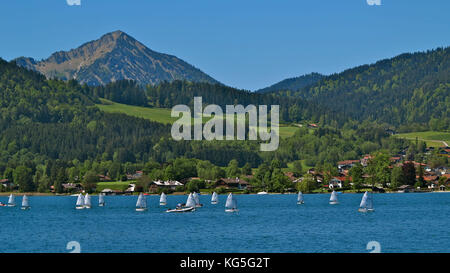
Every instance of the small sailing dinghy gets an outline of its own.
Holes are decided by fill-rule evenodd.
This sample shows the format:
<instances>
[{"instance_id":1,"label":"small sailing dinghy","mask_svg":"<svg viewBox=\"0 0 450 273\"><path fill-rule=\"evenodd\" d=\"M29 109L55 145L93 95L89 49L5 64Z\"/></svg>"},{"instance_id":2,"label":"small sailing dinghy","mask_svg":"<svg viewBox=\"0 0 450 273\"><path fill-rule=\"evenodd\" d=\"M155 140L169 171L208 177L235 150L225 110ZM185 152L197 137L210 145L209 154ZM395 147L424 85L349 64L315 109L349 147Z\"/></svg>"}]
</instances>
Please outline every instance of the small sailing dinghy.
<instances>
[{"instance_id":1,"label":"small sailing dinghy","mask_svg":"<svg viewBox=\"0 0 450 273\"><path fill-rule=\"evenodd\" d=\"M84 198L84 208L90 209L91 207L91 196L87 193L85 197Z\"/></svg>"},{"instance_id":2,"label":"small sailing dinghy","mask_svg":"<svg viewBox=\"0 0 450 273\"><path fill-rule=\"evenodd\" d=\"M227 198L225 206L225 212L236 212L238 211L237 206L237 202L232 193L230 193Z\"/></svg>"},{"instance_id":3,"label":"small sailing dinghy","mask_svg":"<svg viewBox=\"0 0 450 273\"><path fill-rule=\"evenodd\" d=\"M161 206L165 206L167 204L167 200L166 195L164 192L162 192L160 198L160 204Z\"/></svg>"},{"instance_id":4,"label":"small sailing dinghy","mask_svg":"<svg viewBox=\"0 0 450 273\"><path fill-rule=\"evenodd\" d=\"M299 191L297 200L297 204L304 204L304 200L303 195L301 191Z\"/></svg>"},{"instance_id":5,"label":"small sailing dinghy","mask_svg":"<svg viewBox=\"0 0 450 273\"><path fill-rule=\"evenodd\" d=\"M177 213L186 212L190 212L195 211L196 204L192 193L190 193L187 200L186 204L183 206L182 204L178 204L176 208L174 209L170 209L166 210L166 212L171 213L175 212Z\"/></svg>"},{"instance_id":6,"label":"small sailing dinghy","mask_svg":"<svg viewBox=\"0 0 450 273\"><path fill-rule=\"evenodd\" d=\"M211 204L218 204L218 196L216 192L213 192L211 199Z\"/></svg>"},{"instance_id":7,"label":"small sailing dinghy","mask_svg":"<svg viewBox=\"0 0 450 273\"><path fill-rule=\"evenodd\" d=\"M361 201L360 206L358 210L360 212L372 212L374 211L372 199L371 195L366 191L363 196Z\"/></svg>"},{"instance_id":8,"label":"small sailing dinghy","mask_svg":"<svg viewBox=\"0 0 450 273\"><path fill-rule=\"evenodd\" d=\"M204 206L201 204L200 203L199 196L195 191L192 196L193 197L197 208L200 207Z\"/></svg>"},{"instance_id":9,"label":"small sailing dinghy","mask_svg":"<svg viewBox=\"0 0 450 273\"><path fill-rule=\"evenodd\" d=\"M31 208L29 205L28 196L24 195L22 199L22 205L21 209L23 210L27 210Z\"/></svg>"},{"instance_id":10,"label":"small sailing dinghy","mask_svg":"<svg viewBox=\"0 0 450 273\"><path fill-rule=\"evenodd\" d=\"M81 192L78 196L76 204L76 209L84 209L84 197Z\"/></svg>"},{"instance_id":11,"label":"small sailing dinghy","mask_svg":"<svg viewBox=\"0 0 450 273\"><path fill-rule=\"evenodd\" d=\"M147 209L147 205L146 198L141 192L138 197L138 199L136 205L136 211L146 211Z\"/></svg>"},{"instance_id":12,"label":"small sailing dinghy","mask_svg":"<svg viewBox=\"0 0 450 273\"><path fill-rule=\"evenodd\" d=\"M333 193L332 191L329 203L333 205L336 204L340 203L338 201L337 194L333 189Z\"/></svg>"},{"instance_id":13,"label":"small sailing dinghy","mask_svg":"<svg viewBox=\"0 0 450 273\"><path fill-rule=\"evenodd\" d=\"M105 196L104 193L100 193L99 196L99 206L105 206L105 202L104 197Z\"/></svg>"},{"instance_id":14,"label":"small sailing dinghy","mask_svg":"<svg viewBox=\"0 0 450 273\"><path fill-rule=\"evenodd\" d=\"M16 206L15 201L15 196L12 194L10 194L8 201L8 207L14 207Z\"/></svg>"}]
</instances>

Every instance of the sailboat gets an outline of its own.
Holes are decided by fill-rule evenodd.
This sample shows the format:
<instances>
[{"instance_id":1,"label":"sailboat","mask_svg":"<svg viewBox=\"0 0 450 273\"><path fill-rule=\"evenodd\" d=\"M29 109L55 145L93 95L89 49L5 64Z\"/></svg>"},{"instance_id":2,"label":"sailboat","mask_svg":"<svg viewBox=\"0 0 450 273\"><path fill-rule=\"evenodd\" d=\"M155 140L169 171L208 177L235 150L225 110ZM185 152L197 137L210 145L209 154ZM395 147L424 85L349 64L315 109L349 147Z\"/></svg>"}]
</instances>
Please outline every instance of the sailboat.
<instances>
[{"instance_id":1,"label":"sailboat","mask_svg":"<svg viewBox=\"0 0 450 273\"><path fill-rule=\"evenodd\" d=\"M179 203L175 209L170 209L166 210L166 212L171 213L175 212L177 213L184 212L188 212L195 211L196 203L195 201L192 193L190 193L187 200L185 205L180 204Z\"/></svg>"},{"instance_id":2,"label":"sailboat","mask_svg":"<svg viewBox=\"0 0 450 273\"><path fill-rule=\"evenodd\" d=\"M360 206L358 210L360 212L372 212L374 211L372 199L371 195L366 191L363 196L361 201Z\"/></svg>"},{"instance_id":3,"label":"sailboat","mask_svg":"<svg viewBox=\"0 0 450 273\"><path fill-rule=\"evenodd\" d=\"M165 206L167 204L167 200L166 196L164 192L162 192L160 198L160 204L161 206Z\"/></svg>"},{"instance_id":4,"label":"sailboat","mask_svg":"<svg viewBox=\"0 0 450 273\"><path fill-rule=\"evenodd\" d=\"M15 201L15 196L12 194L10 194L8 201L8 207L14 207L16 206Z\"/></svg>"},{"instance_id":5,"label":"sailboat","mask_svg":"<svg viewBox=\"0 0 450 273\"><path fill-rule=\"evenodd\" d=\"M99 206L105 206L104 193L100 193L99 196Z\"/></svg>"},{"instance_id":6,"label":"sailboat","mask_svg":"<svg viewBox=\"0 0 450 273\"><path fill-rule=\"evenodd\" d=\"M218 204L218 196L216 192L213 192L211 199L211 204Z\"/></svg>"},{"instance_id":7,"label":"sailboat","mask_svg":"<svg viewBox=\"0 0 450 273\"><path fill-rule=\"evenodd\" d=\"M22 199L22 205L21 209L23 210L27 210L31 208L29 205L28 197L25 194Z\"/></svg>"},{"instance_id":8,"label":"sailboat","mask_svg":"<svg viewBox=\"0 0 450 273\"><path fill-rule=\"evenodd\" d=\"M84 198L84 208L90 209L91 207L91 196L87 193L85 197Z\"/></svg>"},{"instance_id":9,"label":"sailboat","mask_svg":"<svg viewBox=\"0 0 450 273\"><path fill-rule=\"evenodd\" d=\"M146 198L141 192L138 197L138 199L136 205L136 211L146 211L147 209L147 205Z\"/></svg>"},{"instance_id":10,"label":"sailboat","mask_svg":"<svg viewBox=\"0 0 450 273\"><path fill-rule=\"evenodd\" d=\"M329 203L333 205L336 204L340 203L338 201L337 194L333 189L333 193L332 191Z\"/></svg>"},{"instance_id":11,"label":"sailboat","mask_svg":"<svg viewBox=\"0 0 450 273\"><path fill-rule=\"evenodd\" d=\"M301 191L299 191L297 200L297 204L304 204L304 200L303 195Z\"/></svg>"},{"instance_id":12,"label":"sailboat","mask_svg":"<svg viewBox=\"0 0 450 273\"><path fill-rule=\"evenodd\" d=\"M192 196L194 199L196 206L197 207L201 207L204 205L200 204L199 196L195 191Z\"/></svg>"},{"instance_id":13,"label":"sailboat","mask_svg":"<svg viewBox=\"0 0 450 273\"><path fill-rule=\"evenodd\" d=\"M84 197L81 192L78 196L76 204L76 209L84 209Z\"/></svg>"},{"instance_id":14,"label":"sailboat","mask_svg":"<svg viewBox=\"0 0 450 273\"><path fill-rule=\"evenodd\" d=\"M227 198L225 206L225 212L236 212L238 211L237 206L237 202L232 193L230 193Z\"/></svg>"}]
</instances>

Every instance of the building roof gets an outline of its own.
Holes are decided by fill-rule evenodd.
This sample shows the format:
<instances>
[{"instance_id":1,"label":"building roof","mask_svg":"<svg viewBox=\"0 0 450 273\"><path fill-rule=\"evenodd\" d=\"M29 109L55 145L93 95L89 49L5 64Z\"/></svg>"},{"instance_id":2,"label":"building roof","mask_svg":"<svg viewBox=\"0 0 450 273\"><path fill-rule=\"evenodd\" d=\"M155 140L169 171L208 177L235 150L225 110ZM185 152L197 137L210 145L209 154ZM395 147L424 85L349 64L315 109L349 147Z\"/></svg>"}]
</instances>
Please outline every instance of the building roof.
<instances>
[{"instance_id":1,"label":"building roof","mask_svg":"<svg viewBox=\"0 0 450 273\"><path fill-rule=\"evenodd\" d=\"M242 184L249 184L248 182L242 179L238 178L233 179L231 178L222 178L218 180L221 181L222 181L227 184L237 184L235 183Z\"/></svg>"},{"instance_id":2,"label":"building roof","mask_svg":"<svg viewBox=\"0 0 450 273\"><path fill-rule=\"evenodd\" d=\"M183 184L181 182L177 181L167 180L169 181L165 181L157 180L159 181L154 181L152 182L158 186L182 186Z\"/></svg>"}]
</instances>

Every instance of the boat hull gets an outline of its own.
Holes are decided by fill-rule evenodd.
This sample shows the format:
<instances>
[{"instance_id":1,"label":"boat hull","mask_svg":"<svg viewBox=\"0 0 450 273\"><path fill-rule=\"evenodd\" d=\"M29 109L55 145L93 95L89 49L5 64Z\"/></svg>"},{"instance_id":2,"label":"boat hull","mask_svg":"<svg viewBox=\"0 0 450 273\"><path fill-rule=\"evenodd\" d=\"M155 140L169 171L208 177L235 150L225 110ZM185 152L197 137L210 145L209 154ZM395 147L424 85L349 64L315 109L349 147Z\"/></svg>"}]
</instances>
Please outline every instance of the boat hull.
<instances>
[{"instance_id":1,"label":"boat hull","mask_svg":"<svg viewBox=\"0 0 450 273\"><path fill-rule=\"evenodd\" d=\"M85 209L90 209L92 207L90 206L84 206Z\"/></svg>"},{"instance_id":2,"label":"boat hull","mask_svg":"<svg viewBox=\"0 0 450 273\"><path fill-rule=\"evenodd\" d=\"M105 204L99 204L100 208L101 207L105 206Z\"/></svg>"},{"instance_id":3,"label":"boat hull","mask_svg":"<svg viewBox=\"0 0 450 273\"><path fill-rule=\"evenodd\" d=\"M216 201L212 201L211 204L218 204L218 202Z\"/></svg>"},{"instance_id":4,"label":"boat hull","mask_svg":"<svg viewBox=\"0 0 450 273\"><path fill-rule=\"evenodd\" d=\"M146 208L136 208L136 211L141 212L145 211L148 209Z\"/></svg>"},{"instance_id":5,"label":"boat hull","mask_svg":"<svg viewBox=\"0 0 450 273\"><path fill-rule=\"evenodd\" d=\"M184 207L186 208L176 209L171 209L165 211L168 213L178 213L191 212L195 211L195 208L193 207Z\"/></svg>"},{"instance_id":6,"label":"boat hull","mask_svg":"<svg viewBox=\"0 0 450 273\"><path fill-rule=\"evenodd\" d=\"M336 201L335 201L330 201L329 204L332 205L336 205L340 203Z\"/></svg>"},{"instance_id":7,"label":"boat hull","mask_svg":"<svg viewBox=\"0 0 450 273\"><path fill-rule=\"evenodd\" d=\"M79 210L84 209L84 206L76 206L76 209Z\"/></svg>"},{"instance_id":8,"label":"boat hull","mask_svg":"<svg viewBox=\"0 0 450 273\"><path fill-rule=\"evenodd\" d=\"M164 202L160 202L161 207L162 206L164 206L168 203Z\"/></svg>"},{"instance_id":9,"label":"boat hull","mask_svg":"<svg viewBox=\"0 0 450 273\"><path fill-rule=\"evenodd\" d=\"M236 209L226 209L225 212L230 212L228 213L237 212L240 210Z\"/></svg>"},{"instance_id":10,"label":"boat hull","mask_svg":"<svg viewBox=\"0 0 450 273\"><path fill-rule=\"evenodd\" d=\"M21 207L22 210L28 210L32 207Z\"/></svg>"},{"instance_id":11,"label":"boat hull","mask_svg":"<svg viewBox=\"0 0 450 273\"><path fill-rule=\"evenodd\" d=\"M6 205L9 207L15 207L17 205L11 204Z\"/></svg>"},{"instance_id":12,"label":"boat hull","mask_svg":"<svg viewBox=\"0 0 450 273\"><path fill-rule=\"evenodd\" d=\"M374 212L374 209L359 208L358 211L363 213Z\"/></svg>"},{"instance_id":13,"label":"boat hull","mask_svg":"<svg viewBox=\"0 0 450 273\"><path fill-rule=\"evenodd\" d=\"M302 202L297 202L298 205L304 204L304 201L300 201Z\"/></svg>"}]
</instances>

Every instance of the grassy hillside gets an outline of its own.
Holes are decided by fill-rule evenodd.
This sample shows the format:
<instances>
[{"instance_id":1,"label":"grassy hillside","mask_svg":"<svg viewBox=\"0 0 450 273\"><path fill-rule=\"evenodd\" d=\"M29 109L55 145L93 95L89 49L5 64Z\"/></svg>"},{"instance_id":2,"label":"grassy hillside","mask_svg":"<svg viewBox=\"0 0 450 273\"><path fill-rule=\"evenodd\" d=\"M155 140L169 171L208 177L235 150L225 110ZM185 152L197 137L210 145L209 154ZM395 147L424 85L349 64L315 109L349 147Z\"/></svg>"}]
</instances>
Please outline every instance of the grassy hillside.
<instances>
[{"instance_id":1,"label":"grassy hillside","mask_svg":"<svg viewBox=\"0 0 450 273\"><path fill-rule=\"evenodd\" d=\"M171 109L165 108L153 108L137 106L122 104L109 101L110 100L102 99L101 98L102 104L96 104L102 111L109 113L123 113L131 116L143 118L153 121L166 124L171 124L179 118L171 118ZM280 125L280 137L285 138L292 136L299 127L288 125Z\"/></svg>"},{"instance_id":2,"label":"grassy hillside","mask_svg":"<svg viewBox=\"0 0 450 273\"><path fill-rule=\"evenodd\" d=\"M122 113L133 116L147 119L161 123L167 124L171 124L178 119L176 118L171 118L171 109L163 108L153 108L136 106L117 103L112 102L105 99L101 99L103 104L96 104L102 111L110 113Z\"/></svg>"},{"instance_id":3,"label":"grassy hillside","mask_svg":"<svg viewBox=\"0 0 450 273\"><path fill-rule=\"evenodd\" d=\"M427 145L428 146L437 147L448 146L450 142L450 133L448 132L426 131L422 132L415 132L399 134L395 135L395 137L403 138L407 139L414 140L418 137L418 140L422 140L426 141Z\"/></svg>"}]
</instances>

